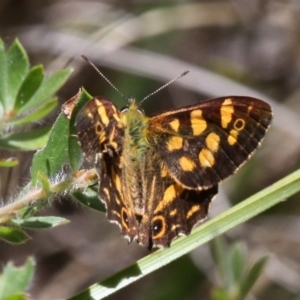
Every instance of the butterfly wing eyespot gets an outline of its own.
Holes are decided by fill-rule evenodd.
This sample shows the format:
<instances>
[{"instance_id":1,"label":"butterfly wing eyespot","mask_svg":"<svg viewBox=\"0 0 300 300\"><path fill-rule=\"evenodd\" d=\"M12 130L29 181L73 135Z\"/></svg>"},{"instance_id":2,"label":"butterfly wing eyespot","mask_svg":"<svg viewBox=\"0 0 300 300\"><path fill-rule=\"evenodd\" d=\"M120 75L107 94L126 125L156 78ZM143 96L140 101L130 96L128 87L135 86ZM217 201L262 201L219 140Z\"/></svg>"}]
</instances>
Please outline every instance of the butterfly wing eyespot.
<instances>
[{"instance_id":1,"label":"butterfly wing eyespot","mask_svg":"<svg viewBox=\"0 0 300 300\"><path fill-rule=\"evenodd\" d=\"M166 223L165 219L161 216L157 216L153 218L151 228L153 237L151 238L155 239L160 237L164 235L166 231Z\"/></svg>"}]
</instances>

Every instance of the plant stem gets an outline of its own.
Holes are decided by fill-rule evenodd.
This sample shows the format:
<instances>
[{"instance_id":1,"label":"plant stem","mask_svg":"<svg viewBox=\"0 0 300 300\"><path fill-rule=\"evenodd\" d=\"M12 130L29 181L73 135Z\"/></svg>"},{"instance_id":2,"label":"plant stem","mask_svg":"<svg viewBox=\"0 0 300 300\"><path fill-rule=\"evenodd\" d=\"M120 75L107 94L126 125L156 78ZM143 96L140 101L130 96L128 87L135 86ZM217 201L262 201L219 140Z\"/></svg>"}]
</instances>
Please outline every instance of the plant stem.
<instances>
[{"instance_id":1,"label":"plant stem","mask_svg":"<svg viewBox=\"0 0 300 300\"><path fill-rule=\"evenodd\" d=\"M50 194L46 192L45 188L30 188L26 187L26 192L23 192L19 199L1 208L0 209L0 224L7 223L11 218L17 214L19 210L37 201L52 197L59 193L63 193L69 190L84 190L90 185L94 184L97 180L97 172L93 169L91 170L82 170L72 173L72 175L66 179L54 184L49 186Z\"/></svg>"}]
</instances>

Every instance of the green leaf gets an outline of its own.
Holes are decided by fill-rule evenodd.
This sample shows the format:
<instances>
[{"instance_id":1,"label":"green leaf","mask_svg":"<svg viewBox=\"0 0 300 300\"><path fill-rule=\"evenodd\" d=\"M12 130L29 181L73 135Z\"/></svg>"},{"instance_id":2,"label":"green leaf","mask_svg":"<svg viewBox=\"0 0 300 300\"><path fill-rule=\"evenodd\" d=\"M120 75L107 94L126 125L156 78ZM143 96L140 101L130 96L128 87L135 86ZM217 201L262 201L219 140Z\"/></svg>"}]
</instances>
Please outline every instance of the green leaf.
<instances>
[{"instance_id":1,"label":"green leaf","mask_svg":"<svg viewBox=\"0 0 300 300\"><path fill-rule=\"evenodd\" d=\"M68 143L69 155L70 164L73 170L76 171L80 168L82 160L82 151L77 139L77 129L75 125L76 119L76 117L79 111L83 108L86 103L92 99L92 96L87 93L83 88L79 95L76 95L76 103L73 110L70 121L69 130L70 134Z\"/></svg>"},{"instance_id":2,"label":"green leaf","mask_svg":"<svg viewBox=\"0 0 300 300\"><path fill-rule=\"evenodd\" d=\"M36 129L26 132L15 133L3 135L0 139L0 147L9 150L23 150L21 151L35 150L43 147L46 143L48 139L51 127L47 127L45 128Z\"/></svg>"},{"instance_id":3,"label":"green leaf","mask_svg":"<svg viewBox=\"0 0 300 300\"><path fill-rule=\"evenodd\" d=\"M227 293L227 291L219 288L215 289L213 289L212 292L212 300L232 300Z\"/></svg>"},{"instance_id":4,"label":"green leaf","mask_svg":"<svg viewBox=\"0 0 300 300\"><path fill-rule=\"evenodd\" d=\"M73 297L68 298L74 300L101 299L140 279L191 251L203 244L257 215L262 212L286 199L300 190L300 169L282 179L276 183L231 208L214 219L208 221L195 229L192 234L186 237L182 237L173 242L170 248L157 250L157 251L139 260L135 263L109 277L101 282L95 284L88 289Z\"/></svg>"},{"instance_id":5,"label":"green leaf","mask_svg":"<svg viewBox=\"0 0 300 300\"><path fill-rule=\"evenodd\" d=\"M3 108L5 107L5 103L7 91L7 83L6 64L6 57L4 45L2 40L0 39L0 82L0 96L1 110L2 112L0 116L1 120L3 118L2 113L3 115Z\"/></svg>"},{"instance_id":6,"label":"green leaf","mask_svg":"<svg viewBox=\"0 0 300 300\"><path fill-rule=\"evenodd\" d=\"M263 256L265 257L260 258L253 266L248 273L248 274L244 280L240 287L240 293L241 299L244 299L248 293L251 289L254 284L257 280L261 273L268 259L268 256Z\"/></svg>"},{"instance_id":7,"label":"green leaf","mask_svg":"<svg viewBox=\"0 0 300 300\"><path fill-rule=\"evenodd\" d=\"M66 70L61 70L53 74L48 78L42 82L42 83L36 92L27 103L23 106L19 108L19 111L22 112L40 105L46 100L49 98L64 84L71 73L71 70L65 69Z\"/></svg>"},{"instance_id":8,"label":"green leaf","mask_svg":"<svg viewBox=\"0 0 300 300\"><path fill-rule=\"evenodd\" d=\"M97 190L94 190L90 188L89 188L84 191L85 192L77 191L74 192L70 195L73 197L77 200L81 202L83 204L89 207L97 210L102 212L106 212L106 210L104 205L99 199L99 198Z\"/></svg>"},{"instance_id":9,"label":"green leaf","mask_svg":"<svg viewBox=\"0 0 300 300\"><path fill-rule=\"evenodd\" d=\"M12 125L23 125L28 123L32 123L40 119L41 119L50 113L57 105L57 98L53 98L48 100L31 113L21 118L11 122Z\"/></svg>"},{"instance_id":10,"label":"green leaf","mask_svg":"<svg viewBox=\"0 0 300 300\"><path fill-rule=\"evenodd\" d=\"M16 299L27 299L20 297L26 290L29 286L33 278L34 273L35 265L33 258L28 258L24 266L19 267L15 267L12 263L8 263L5 267L2 275L0 278L0 299L6 300L9 299L11 300Z\"/></svg>"},{"instance_id":11,"label":"green leaf","mask_svg":"<svg viewBox=\"0 0 300 300\"><path fill-rule=\"evenodd\" d=\"M230 255L231 268L233 276L234 281L236 285L240 285L244 278L247 263L246 260L246 249L244 245L240 243L235 243L237 244L234 244L230 252L229 257Z\"/></svg>"},{"instance_id":12,"label":"green leaf","mask_svg":"<svg viewBox=\"0 0 300 300\"><path fill-rule=\"evenodd\" d=\"M14 244L18 244L26 242L29 238L29 236L23 231L19 229L10 227L2 226L0 226L0 238L10 243Z\"/></svg>"},{"instance_id":13,"label":"green leaf","mask_svg":"<svg viewBox=\"0 0 300 300\"><path fill-rule=\"evenodd\" d=\"M23 82L19 90L17 95L16 100L14 107L14 110L17 111L29 101L35 93L41 84L43 80L44 76L43 66L41 65L37 65L39 66L34 66L29 72Z\"/></svg>"},{"instance_id":14,"label":"green leaf","mask_svg":"<svg viewBox=\"0 0 300 300\"><path fill-rule=\"evenodd\" d=\"M218 269L222 283L222 286L228 290L229 288L233 286L233 277L231 269L230 261L228 258L228 251L229 253L228 247L224 239L225 238L221 236L216 238L212 241L212 247L214 259L218 268Z\"/></svg>"},{"instance_id":15,"label":"green leaf","mask_svg":"<svg viewBox=\"0 0 300 300\"><path fill-rule=\"evenodd\" d=\"M69 123L64 115L60 114L52 128L48 141L47 145L41 150L40 150L34 155L31 170L31 176L33 185L37 184L38 180L38 172L42 172L44 174L49 178L55 175L62 167L66 163L68 163L68 151L67 153L68 145L69 127Z\"/></svg>"},{"instance_id":16,"label":"green leaf","mask_svg":"<svg viewBox=\"0 0 300 300\"><path fill-rule=\"evenodd\" d=\"M18 40L15 40L10 47L6 55L6 74L7 78L4 80L7 80L7 93L4 99L4 107L8 110L14 107L16 97L23 80L28 72L29 68L29 63L28 58L26 52L23 47Z\"/></svg>"},{"instance_id":17,"label":"green leaf","mask_svg":"<svg viewBox=\"0 0 300 300\"><path fill-rule=\"evenodd\" d=\"M21 227L32 229L39 229L50 228L69 223L69 220L68 220L64 218L51 216L47 216L45 217L32 217L25 219L12 219L11 221L15 224Z\"/></svg>"},{"instance_id":18,"label":"green leaf","mask_svg":"<svg viewBox=\"0 0 300 300\"><path fill-rule=\"evenodd\" d=\"M13 167L17 165L18 165L19 161L15 158L13 157L9 157L11 158L4 159L0 159L0 167Z\"/></svg>"},{"instance_id":19,"label":"green leaf","mask_svg":"<svg viewBox=\"0 0 300 300\"><path fill-rule=\"evenodd\" d=\"M25 296L21 294L16 293L18 294L14 294L4 298L6 299L4 300L28 300L28 297Z\"/></svg>"},{"instance_id":20,"label":"green leaf","mask_svg":"<svg viewBox=\"0 0 300 300\"><path fill-rule=\"evenodd\" d=\"M33 215L37 212L38 208L34 206L27 206L19 210L18 215L19 218L24 219L28 218Z\"/></svg>"},{"instance_id":21,"label":"green leaf","mask_svg":"<svg viewBox=\"0 0 300 300\"><path fill-rule=\"evenodd\" d=\"M45 193L47 197L51 194L51 184L49 179L46 175L39 171L38 171L37 175L38 179L38 182L41 183L41 187L42 186Z\"/></svg>"}]
</instances>

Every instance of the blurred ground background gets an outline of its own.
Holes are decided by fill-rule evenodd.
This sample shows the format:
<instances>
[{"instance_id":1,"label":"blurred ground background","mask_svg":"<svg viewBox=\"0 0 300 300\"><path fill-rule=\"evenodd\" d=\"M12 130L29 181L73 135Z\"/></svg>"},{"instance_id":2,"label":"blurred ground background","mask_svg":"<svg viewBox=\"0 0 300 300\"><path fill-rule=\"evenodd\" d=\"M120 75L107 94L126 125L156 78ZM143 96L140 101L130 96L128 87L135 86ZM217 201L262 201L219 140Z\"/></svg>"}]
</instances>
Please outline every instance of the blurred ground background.
<instances>
[{"instance_id":1,"label":"blurred ground background","mask_svg":"<svg viewBox=\"0 0 300 300\"><path fill-rule=\"evenodd\" d=\"M147 114L202 101L207 98L236 94L257 96L269 102L275 110L275 119L262 147L246 166L222 185L220 193L212 206L210 218L300 167L300 1L296 0L150 1L109 1L1 0L0 5L0 36L8 47L17 36L28 52L32 65L43 63L48 75L66 66L75 69L72 76L58 94L61 104L77 93L78 89L83 85L91 95L106 95L121 107L126 104L96 72L82 60L81 54L87 55L124 94L141 99L188 68L192 72L143 103ZM95 282L108 276L148 254L148 251L135 244L128 245L120 236L118 227L107 222L105 215L80 206L69 199L60 199L44 210L42 214L63 216L71 220L70 224L53 229L30 233L33 239L24 245L13 247L0 242L0 260L2 267L9 259L20 265L28 255L34 255L37 261L37 272L31 291L34 298L44 300L66 298ZM248 299L300 299L300 209L299 194L226 234L227 242L241 241L248 246L249 263L267 252L271 256L263 274ZM106 299L210 299L210 289L219 283L208 244L113 295ZM28 181L32 153L16 153L21 161L20 166L7 170L1 170L2 188L1 197L8 200ZM41 125L52 123L60 110L59 106L56 112Z\"/></svg>"}]
</instances>

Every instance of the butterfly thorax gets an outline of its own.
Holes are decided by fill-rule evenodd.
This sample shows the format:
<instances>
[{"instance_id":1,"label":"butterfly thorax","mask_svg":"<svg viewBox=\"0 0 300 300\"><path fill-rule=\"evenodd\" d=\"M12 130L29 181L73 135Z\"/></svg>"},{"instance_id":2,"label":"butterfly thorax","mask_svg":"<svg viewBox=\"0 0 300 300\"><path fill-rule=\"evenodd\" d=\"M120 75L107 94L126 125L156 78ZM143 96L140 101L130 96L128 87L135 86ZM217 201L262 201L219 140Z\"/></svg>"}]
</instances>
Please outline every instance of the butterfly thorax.
<instances>
[{"instance_id":1,"label":"butterfly thorax","mask_svg":"<svg viewBox=\"0 0 300 300\"><path fill-rule=\"evenodd\" d=\"M128 146L128 150L132 150L127 153L137 158L143 151L148 145L145 132L148 124L148 118L139 110L138 110L136 102L132 100L129 105L128 109L122 113L123 121L125 125L125 130L124 134L126 143L125 142L124 149L126 152L125 147Z\"/></svg>"},{"instance_id":2,"label":"butterfly thorax","mask_svg":"<svg viewBox=\"0 0 300 300\"><path fill-rule=\"evenodd\" d=\"M143 174L143 169L144 171L150 146L146 134L148 123L148 118L139 110L135 101L131 99L128 109L122 113L122 118L125 125L123 153L122 184L123 192L129 203L133 203L135 208L135 213L142 214L144 213L143 209L145 206L144 192L143 188L145 177Z\"/></svg>"}]
</instances>

